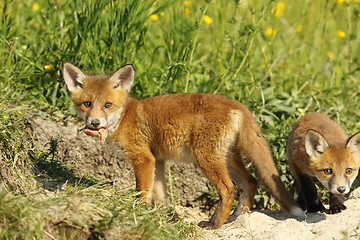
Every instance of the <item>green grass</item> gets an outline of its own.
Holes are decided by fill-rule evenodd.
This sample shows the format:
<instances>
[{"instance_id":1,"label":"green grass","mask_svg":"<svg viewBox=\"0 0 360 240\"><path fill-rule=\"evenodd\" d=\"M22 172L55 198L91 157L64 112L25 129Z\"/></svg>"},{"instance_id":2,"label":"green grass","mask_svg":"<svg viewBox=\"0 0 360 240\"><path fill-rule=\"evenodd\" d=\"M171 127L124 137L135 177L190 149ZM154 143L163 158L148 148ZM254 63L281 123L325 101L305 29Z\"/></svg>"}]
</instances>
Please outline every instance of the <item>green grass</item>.
<instances>
[{"instance_id":1,"label":"green grass","mask_svg":"<svg viewBox=\"0 0 360 240\"><path fill-rule=\"evenodd\" d=\"M25 133L27 113L40 110L52 113L63 112L66 117L75 116L59 72L62 62L71 61L89 73L111 73L126 63L132 63L136 69L135 85L131 92L134 97L141 98L163 94L182 92L208 92L221 94L240 101L250 108L259 122L270 145L284 181L290 189L294 184L285 160L285 150L286 138L294 122L304 113L318 111L327 114L342 125L349 134L359 131L360 73L360 4L358 0L347 0L340 4L336 0L320 1L265 1L235 0L191 1L161 0L157 1L125 0L48 1L42 0L36 1L0 0L0 139L2 175L15 176L17 180L5 182L7 192L4 196L14 193L26 194L14 197L25 204L37 204L26 195L31 183L31 173L25 170L29 165L29 151L44 164L50 161L47 155L35 149L31 133ZM274 208L265 190L260 189L256 198L256 206ZM35 237L45 220L40 216L38 225L34 226ZM66 197L67 191L61 197Z\"/></svg>"},{"instance_id":2,"label":"green grass","mask_svg":"<svg viewBox=\"0 0 360 240\"><path fill-rule=\"evenodd\" d=\"M64 190L52 193L39 192L28 194L26 197L21 195L16 196L8 192L0 191L0 239L7 239L127 239L186 239L191 237L197 237L194 233L194 226L169 217L164 209L160 209L156 207L149 209L145 206L137 202L134 202L135 194L120 192L110 187L101 185L96 185L84 188L77 186L73 187L69 185L64 185Z\"/></svg>"}]
</instances>

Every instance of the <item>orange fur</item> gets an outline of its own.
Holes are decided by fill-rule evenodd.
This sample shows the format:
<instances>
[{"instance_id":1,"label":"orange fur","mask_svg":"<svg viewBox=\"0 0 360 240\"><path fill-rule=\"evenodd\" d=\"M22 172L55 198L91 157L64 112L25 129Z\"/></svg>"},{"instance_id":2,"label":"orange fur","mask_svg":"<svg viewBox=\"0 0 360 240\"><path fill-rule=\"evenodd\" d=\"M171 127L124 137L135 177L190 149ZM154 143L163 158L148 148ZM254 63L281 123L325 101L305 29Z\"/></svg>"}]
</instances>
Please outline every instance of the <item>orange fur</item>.
<instances>
[{"instance_id":1,"label":"orange fur","mask_svg":"<svg viewBox=\"0 0 360 240\"><path fill-rule=\"evenodd\" d=\"M288 139L287 154L289 163L298 181L298 191L300 204L303 208L313 212L325 210L318 197L313 183L310 177L315 177L334 195L333 198L338 198L338 205L334 202L330 201L330 213L335 213L339 212L345 208L341 200L338 196L345 195L350 191L350 187L357 175L360 164L359 152L360 146L360 134L358 133L349 138L341 127L336 123L323 114L317 113L311 113L302 117L294 126L293 130Z\"/></svg>"},{"instance_id":2,"label":"orange fur","mask_svg":"<svg viewBox=\"0 0 360 240\"><path fill-rule=\"evenodd\" d=\"M88 127L95 131L100 127L106 127L111 135L111 140L122 146L126 158L132 162L136 178L136 189L142 191L141 196L145 202L150 202L152 198L152 191L155 190L156 199L162 201L166 196L164 169L165 160L196 162L204 173L215 186L220 196L221 203L209 221L200 223L200 226L208 228L219 228L226 220L230 221L235 220L238 215L242 213L244 202L246 209L251 207L256 188L256 180L246 169L241 159L244 155L249 161L253 162L261 177L273 194L285 208L295 214L302 212L285 188L274 165L269 148L261 135L259 127L248 109L238 102L219 95L194 93L195 94L179 94L167 95L138 100L129 97L128 92L133 80L132 67L126 66L120 69L111 77L97 76L87 76L76 67L66 62L63 68L63 75L66 83L72 94L72 99L77 106ZM238 188L244 192L234 213L229 217L234 200L238 194ZM96 127L92 126L93 119L100 121L100 125ZM112 108L104 109L105 103L112 102ZM84 102L91 102L91 107L84 106ZM114 123L108 119L118 119Z\"/></svg>"}]
</instances>

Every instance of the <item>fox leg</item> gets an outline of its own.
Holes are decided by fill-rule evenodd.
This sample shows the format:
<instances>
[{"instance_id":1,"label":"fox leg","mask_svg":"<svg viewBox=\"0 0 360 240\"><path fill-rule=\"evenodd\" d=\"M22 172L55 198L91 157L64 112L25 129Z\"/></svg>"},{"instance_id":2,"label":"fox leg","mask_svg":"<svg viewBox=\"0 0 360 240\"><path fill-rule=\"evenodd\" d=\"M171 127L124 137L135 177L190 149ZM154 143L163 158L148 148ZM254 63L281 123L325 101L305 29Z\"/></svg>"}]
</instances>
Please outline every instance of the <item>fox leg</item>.
<instances>
[{"instance_id":1,"label":"fox leg","mask_svg":"<svg viewBox=\"0 0 360 240\"><path fill-rule=\"evenodd\" d=\"M136 190L140 192L140 197L143 202L147 203L151 203L154 177L155 163L155 159L153 155L149 152L144 152L139 154L135 154L131 156L129 156L129 159L131 159L134 170L136 181Z\"/></svg>"},{"instance_id":2,"label":"fox leg","mask_svg":"<svg viewBox=\"0 0 360 240\"><path fill-rule=\"evenodd\" d=\"M317 193L317 191L314 183L311 177L300 173L298 173L297 176L299 184L299 190L298 203L303 210L307 210L307 212L314 213L314 212L323 211L325 210L325 208L321 202Z\"/></svg>"},{"instance_id":3,"label":"fox leg","mask_svg":"<svg viewBox=\"0 0 360 240\"><path fill-rule=\"evenodd\" d=\"M167 197L166 187L165 170L165 161L163 160L156 160L155 167L155 176L154 185L155 201L158 203L163 203L166 201Z\"/></svg>"},{"instance_id":4,"label":"fox leg","mask_svg":"<svg viewBox=\"0 0 360 240\"><path fill-rule=\"evenodd\" d=\"M337 195L330 193L330 203L329 210L326 212L329 214L333 214L340 213L341 211L346 209L346 206L343 204L345 200L345 197L343 196Z\"/></svg>"},{"instance_id":5,"label":"fox leg","mask_svg":"<svg viewBox=\"0 0 360 240\"><path fill-rule=\"evenodd\" d=\"M220 198L220 202L214 213L209 221L203 221L199 223L199 227L210 229L216 229L221 227L224 223L228 217L231 211L232 205L235 199L237 194L237 190L230 177L225 163L222 157L215 157L214 153L209 153L206 155L212 157L204 157L194 154L197 159L200 167L208 178L216 188Z\"/></svg>"},{"instance_id":6,"label":"fox leg","mask_svg":"<svg viewBox=\"0 0 360 240\"><path fill-rule=\"evenodd\" d=\"M230 168L229 167L231 177L234 182L238 188L239 193L238 194L238 204L233 212L228 218L226 222L229 223L235 220L241 214L251 209L255 192L256 194L257 183L256 179L250 174L246 168L243 163L240 155L235 155L234 159Z\"/></svg>"}]
</instances>

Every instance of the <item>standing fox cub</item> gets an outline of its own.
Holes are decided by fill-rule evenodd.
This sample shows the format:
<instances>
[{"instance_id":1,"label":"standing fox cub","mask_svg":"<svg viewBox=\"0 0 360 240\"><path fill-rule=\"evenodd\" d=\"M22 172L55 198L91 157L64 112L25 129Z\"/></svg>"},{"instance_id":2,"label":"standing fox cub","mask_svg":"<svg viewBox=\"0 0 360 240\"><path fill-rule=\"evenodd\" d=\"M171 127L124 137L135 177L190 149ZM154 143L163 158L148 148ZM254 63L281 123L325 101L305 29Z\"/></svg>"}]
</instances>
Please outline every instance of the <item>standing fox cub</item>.
<instances>
[{"instance_id":1,"label":"standing fox cub","mask_svg":"<svg viewBox=\"0 0 360 240\"><path fill-rule=\"evenodd\" d=\"M336 123L323 114L317 113L311 113L302 117L294 126L293 130L288 139L287 154L289 163L298 181L298 202L302 209L309 212L326 211L318 196L315 186L311 178L315 176L330 192L330 207L326 212L333 214L338 213L345 209L344 200L344 195L348 193L353 182L357 176L360 164L360 131L349 138L348 138L343 129Z\"/></svg>"},{"instance_id":2,"label":"standing fox cub","mask_svg":"<svg viewBox=\"0 0 360 240\"><path fill-rule=\"evenodd\" d=\"M112 141L123 147L125 157L131 161L134 169L136 180L136 189L141 192L141 198L146 202L151 203L152 191L154 190L156 200L164 201L166 196L166 189L164 169L166 160L185 161L196 162L208 178L215 186L220 196L220 203L210 220L201 222L199 226L206 228L218 228L226 222L234 221L238 215L242 213L243 207L251 208L252 202L256 188L256 180L246 169L242 160L243 155L253 163L264 182L285 209L298 216L304 214L284 186L274 165L271 154L267 145L260 133L260 129L248 109L236 101L230 100L222 96L211 94L177 94L153 97L142 100L131 99L128 95L134 79L134 70L132 65L126 65L118 70L111 76L87 76L77 67L69 63L64 63L62 70L62 75L69 90L72 94L72 98L86 124L85 134L99 137L104 141L109 133ZM233 202L237 196L241 200L230 217ZM238 189L245 194L240 197Z\"/></svg>"}]
</instances>

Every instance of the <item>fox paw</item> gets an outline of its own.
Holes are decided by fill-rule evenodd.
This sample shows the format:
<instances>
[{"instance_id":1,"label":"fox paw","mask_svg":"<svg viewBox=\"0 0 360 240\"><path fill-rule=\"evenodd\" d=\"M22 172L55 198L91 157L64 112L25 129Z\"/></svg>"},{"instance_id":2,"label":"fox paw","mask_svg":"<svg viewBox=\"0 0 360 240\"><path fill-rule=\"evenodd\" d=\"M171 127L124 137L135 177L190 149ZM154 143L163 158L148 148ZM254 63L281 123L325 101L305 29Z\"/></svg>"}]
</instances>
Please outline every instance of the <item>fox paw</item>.
<instances>
[{"instance_id":1,"label":"fox paw","mask_svg":"<svg viewBox=\"0 0 360 240\"><path fill-rule=\"evenodd\" d=\"M230 215L227 219L225 223L227 224L232 222L236 220L238 216L239 215Z\"/></svg>"},{"instance_id":2,"label":"fox paw","mask_svg":"<svg viewBox=\"0 0 360 240\"><path fill-rule=\"evenodd\" d=\"M341 211L346 209L346 206L342 204L337 204L339 205L334 205L330 206L330 208L325 212L328 214L333 214L340 213Z\"/></svg>"},{"instance_id":3,"label":"fox paw","mask_svg":"<svg viewBox=\"0 0 360 240\"><path fill-rule=\"evenodd\" d=\"M247 212L250 212L250 208L247 206L240 206L242 207L237 207L234 211L227 219L225 223L226 224L230 223L236 220L238 217L239 216Z\"/></svg>"},{"instance_id":4,"label":"fox paw","mask_svg":"<svg viewBox=\"0 0 360 240\"><path fill-rule=\"evenodd\" d=\"M219 228L220 227L215 227L212 221L201 221L198 225L199 227L210 230L213 229Z\"/></svg>"}]
</instances>

